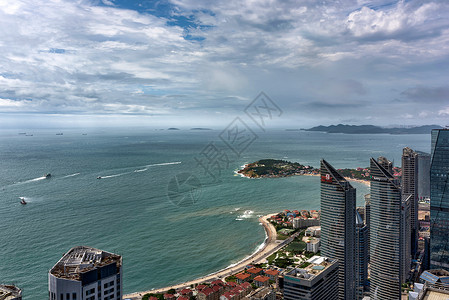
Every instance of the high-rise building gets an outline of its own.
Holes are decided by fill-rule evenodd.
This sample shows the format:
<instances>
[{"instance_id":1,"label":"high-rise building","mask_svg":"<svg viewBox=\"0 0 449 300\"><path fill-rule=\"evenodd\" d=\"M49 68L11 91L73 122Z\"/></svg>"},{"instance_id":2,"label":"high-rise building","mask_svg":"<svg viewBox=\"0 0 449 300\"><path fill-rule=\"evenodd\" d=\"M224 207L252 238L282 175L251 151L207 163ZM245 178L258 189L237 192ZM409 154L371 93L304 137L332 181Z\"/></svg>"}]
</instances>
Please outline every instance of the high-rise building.
<instances>
[{"instance_id":1,"label":"high-rise building","mask_svg":"<svg viewBox=\"0 0 449 300\"><path fill-rule=\"evenodd\" d=\"M431 158L429 153L422 152L420 151L415 151L418 155L418 199L421 199L430 198L430 164Z\"/></svg>"},{"instance_id":2,"label":"high-rise building","mask_svg":"<svg viewBox=\"0 0 449 300\"><path fill-rule=\"evenodd\" d=\"M369 262L370 248L370 226L371 208L371 199L370 194L366 194L364 197L365 201L365 212L364 221L367 226L368 234L368 260Z\"/></svg>"},{"instance_id":3,"label":"high-rise building","mask_svg":"<svg viewBox=\"0 0 449 300\"><path fill-rule=\"evenodd\" d=\"M381 166L391 174L393 174L393 162L382 156L380 156L377 161Z\"/></svg>"},{"instance_id":4,"label":"high-rise building","mask_svg":"<svg viewBox=\"0 0 449 300\"><path fill-rule=\"evenodd\" d=\"M285 300L323 300L336 299L335 295L338 288L338 262L337 260L319 256L314 256L306 262L310 263L304 268L295 268L284 275L283 288L283 296Z\"/></svg>"},{"instance_id":5,"label":"high-rise building","mask_svg":"<svg viewBox=\"0 0 449 300\"><path fill-rule=\"evenodd\" d=\"M419 227L418 216L418 153L407 147L403 149L402 162L402 180L401 185L403 197L403 200L411 196L409 205L410 219L410 237L411 253L414 254L417 250L417 244Z\"/></svg>"},{"instance_id":6,"label":"high-rise building","mask_svg":"<svg viewBox=\"0 0 449 300\"><path fill-rule=\"evenodd\" d=\"M356 252L356 261L355 259L356 267L356 281L357 299L362 299L365 288L367 282L368 274L368 227L363 221L358 211L356 213L356 239L357 243Z\"/></svg>"},{"instance_id":7,"label":"high-rise building","mask_svg":"<svg viewBox=\"0 0 449 300\"><path fill-rule=\"evenodd\" d=\"M432 269L441 269L449 270L449 240L448 236L449 232L449 129L436 129L432 131L432 137L430 179L430 216L431 220L430 235L430 263Z\"/></svg>"},{"instance_id":8,"label":"high-rise building","mask_svg":"<svg viewBox=\"0 0 449 300\"><path fill-rule=\"evenodd\" d=\"M356 269L355 265L356 255L356 226L355 222L356 212L356 191L326 160L321 160L321 254L332 259L337 259L339 263L339 290L338 299L350 300L355 299L356 275Z\"/></svg>"},{"instance_id":9,"label":"high-rise building","mask_svg":"<svg viewBox=\"0 0 449 300\"><path fill-rule=\"evenodd\" d=\"M0 284L0 300L22 300L22 290L19 288L13 285L4 285Z\"/></svg>"},{"instance_id":10,"label":"high-rise building","mask_svg":"<svg viewBox=\"0 0 449 300\"><path fill-rule=\"evenodd\" d=\"M411 269L411 251L412 247L411 242L412 241L411 236L412 231L411 224L411 208L413 200L413 195L410 194L402 195L401 212L401 253L401 261L402 259L401 268L401 283L404 283L409 277Z\"/></svg>"},{"instance_id":11,"label":"high-rise building","mask_svg":"<svg viewBox=\"0 0 449 300\"><path fill-rule=\"evenodd\" d=\"M53 267L49 273L49 300L115 300L122 299L122 258L118 255L86 246L78 246L69 250Z\"/></svg>"},{"instance_id":12,"label":"high-rise building","mask_svg":"<svg viewBox=\"0 0 449 300\"><path fill-rule=\"evenodd\" d=\"M371 277L370 286L370 294L372 300L396 300L401 298L401 252L402 248L401 235L401 192L398 180L395 179L392 174L373 158L370 158L370 165L371 176L370 187L371 194L370 232L370 273Z\"/></svg>"}]
</instances>

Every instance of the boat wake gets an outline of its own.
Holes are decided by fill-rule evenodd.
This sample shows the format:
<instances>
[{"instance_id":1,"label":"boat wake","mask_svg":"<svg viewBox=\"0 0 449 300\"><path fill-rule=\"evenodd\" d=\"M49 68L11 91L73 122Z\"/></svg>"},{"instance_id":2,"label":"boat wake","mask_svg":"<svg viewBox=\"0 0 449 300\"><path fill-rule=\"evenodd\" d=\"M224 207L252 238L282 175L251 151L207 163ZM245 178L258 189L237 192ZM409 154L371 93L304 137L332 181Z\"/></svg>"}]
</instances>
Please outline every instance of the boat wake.
<instances>
[{"instance_id":1,"label":"boat wake","mask_svg":"<svg viewBox=\"0 0 449 300\"><path fill-rule=\"evenodd\" d=\"M61 177L63 178L67 178L76 176L80 174L81 173L76 173L68 175Z\"/></svg>"},{"instance_id":2,"label":"boat wake","mask_svg":"<svg viewBox=\"0 0 449 300\"><path fill-rule=\"evenodd\" d=\"M138 173L148 171L150 167L156 166L160 166L171 165L181 164L183 162L177 161L179 162L172 162L153 164L136 167L138 168L132 171L116 174L104 176L99 176L96 178L101 179L105 179L110 178L117 177L134 173Z\"/></svg>"}]
</instances>

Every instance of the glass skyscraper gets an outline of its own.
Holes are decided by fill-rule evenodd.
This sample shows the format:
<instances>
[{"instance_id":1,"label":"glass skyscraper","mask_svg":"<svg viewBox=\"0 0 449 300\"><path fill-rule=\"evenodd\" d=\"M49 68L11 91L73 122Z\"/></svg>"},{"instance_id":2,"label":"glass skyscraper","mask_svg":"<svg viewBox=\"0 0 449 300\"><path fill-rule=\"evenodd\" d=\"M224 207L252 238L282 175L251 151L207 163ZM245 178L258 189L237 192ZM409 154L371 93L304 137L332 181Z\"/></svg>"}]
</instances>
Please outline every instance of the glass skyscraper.
<instances>
[{"instance_id":1,"label":"glass skyscraper","mask_svg":"<svg viewBox=\"0 0 449 300\"><path fill-rule=\"evenodd\" d=\"M402 243L401 234L401 191L399 183L388 170L381 165L383 165L390 169L389 165L384 163L384 161L377 162L373 157L370 160L371 180L370 185L371 194L370 198L371 202L370 225L370 263L371 267L370 272L371 279L370 286L370 294L372 300L384 300L401 299Z\"/></svg>"},{"instance_id":2,"label":"glass skyscraper","mask_svg":"<svg viewBox=\"0 0 449 300\"><path fill-rule=\"evenodd\" d=\"M356 191L327 161L321 160L321 253L323 256L338 260L339 264L338 281L339 279L339 294L335 299L353 300L356 296L356 226Z\"/></svg>"},{"instance_id":3,"label":"glass skyscraper","mask_svg":"<svg viewBox=\"0 0 449 300\"><path fill-rule=\"evenodd\" d=\"M449 181L449 129L434 129L432 133L431 162L430 173L430 195L431 199L430 214L431 219L430 240L430 264L432 269L441 269L449 270Z\"/></svg>"}]
</instances>

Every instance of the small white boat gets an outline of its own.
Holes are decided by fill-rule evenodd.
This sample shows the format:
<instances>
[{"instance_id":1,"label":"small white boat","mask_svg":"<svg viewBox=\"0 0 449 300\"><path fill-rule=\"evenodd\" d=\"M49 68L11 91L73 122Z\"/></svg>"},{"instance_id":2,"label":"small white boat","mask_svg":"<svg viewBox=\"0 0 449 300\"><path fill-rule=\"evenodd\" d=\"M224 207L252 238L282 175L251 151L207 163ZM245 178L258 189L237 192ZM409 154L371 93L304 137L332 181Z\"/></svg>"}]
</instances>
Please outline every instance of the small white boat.
<instances>
[{"instance_id":1,"label":"small white boat","mask_svg":"<svg viewBox=\"0 0 449 300\"><path fill-rule=\"evenodd\" d=\"M26 205L28 203L26 202L24 197L20 197L18 198L22 201L19 202L23 205Z\"/></svg>"}]
</instances>

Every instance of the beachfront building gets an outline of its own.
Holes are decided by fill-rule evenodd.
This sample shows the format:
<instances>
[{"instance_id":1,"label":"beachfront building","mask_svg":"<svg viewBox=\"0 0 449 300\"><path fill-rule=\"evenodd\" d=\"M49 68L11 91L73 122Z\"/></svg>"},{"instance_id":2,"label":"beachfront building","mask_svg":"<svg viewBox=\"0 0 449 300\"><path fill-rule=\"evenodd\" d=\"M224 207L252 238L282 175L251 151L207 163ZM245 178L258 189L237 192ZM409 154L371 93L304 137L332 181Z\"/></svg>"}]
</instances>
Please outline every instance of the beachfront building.
<instances>
[{"instance_id":1,"label":"beachfront building","mask_svg":"<svg viewBox=\"0 0 449 300\"><path fill-rule=\"evenodd\" d=\"M240 284L245 282L251 280L251 274L245 273L240 273L234 276L237 278L237 283L239 283Z\"/></svg>"},{"instance_id":2,"label":"beachfront building","mask_svg":"<svg viewBox=\"0 0 449 300\"><path fill-rule=\"evenodd\" d=\"M122 299L122 260L121 256L101 250L84 246L78 246L69 250L53 267L49 272L49 300L111 300Z\"/></svg>"},{"instance_id":3,"label":"beachfront building","mask_svg":"<svg viewBox=\"0 0 449 300\"><path fill-rule=\"evenodd\" d=\"M311 259L307 260L308 265L303 268L296 268L288 272L284 276L284 283L283 296L285 300L323 300L336 299L336 293L338 290L338 262L337 260L319 256L313 256Z\"/></svg>"},{"instance_id":4,"label":"beachfront building","mask_svg":"<svg viewBox=\"0 0 449 300\"><path fill-rule=\"evenodd\" d=\"M371 202L370 213L370 276L371 274L370 288L371 300L385 300L400 299L401 295L401 251L402 247L401 236L401 192L398 181L394 178L392 174L373 158L370 158L370 165L371 175L370 188L371 194L370 198Z\"/></svg>"},{"instance_id":5,"label":"beachfront building","mask_svg":"<svg viewBox=\"0 0 449 300\"><path fill-rule=\"evenodd\" d=\"M362 299L365 289L366 284L367 286L368 272L368 226L364 223L360 214L356 210L356 242L357 240L356 249L356 283L357 299Z\"/></svg>"},{"instance_id":6,"label":"beachfront building","mask_svg":"<svg viewBox=\"0 0 449 300\"><path fill-rule=\"evenodd\" d=\"M430 264L432 269L444 269L449 270L449 240L448 236L449 230L449 128L444 129L433 129L431 137L432 143L431 152L430 191L431 197L430 216L431 220L430 237Z\"/></svg>"},{"instance_id":7,"label":"beachfront building","mask_svg":"<svg viewBox=\"0 0 449 300\"><path fill-rule=\"evenodd\" d=\"M19 288L13 285L0 285L0 300L22 300L22 290Z\"/></svg>"},{"instance_id":8,"label":"beachfront building","mask_svg":"<svg viewBox=\"0 0 449 300\"><path fill-rule=\"evenodd\" d=\"M338 260L339 264L339 272L338 279L339 283L338 294L338 299L345 300L351 300L355 299L356 277L356 267L355 263L356 257L356 191L346 179L341 175L325 160L321 160L321 249L321 253L323 256Z\"/></svg>"}]
</instances>

